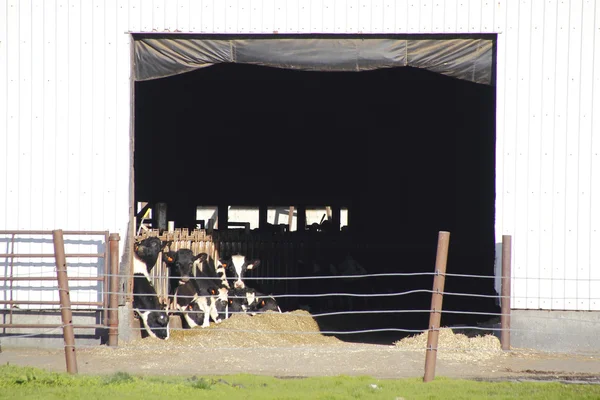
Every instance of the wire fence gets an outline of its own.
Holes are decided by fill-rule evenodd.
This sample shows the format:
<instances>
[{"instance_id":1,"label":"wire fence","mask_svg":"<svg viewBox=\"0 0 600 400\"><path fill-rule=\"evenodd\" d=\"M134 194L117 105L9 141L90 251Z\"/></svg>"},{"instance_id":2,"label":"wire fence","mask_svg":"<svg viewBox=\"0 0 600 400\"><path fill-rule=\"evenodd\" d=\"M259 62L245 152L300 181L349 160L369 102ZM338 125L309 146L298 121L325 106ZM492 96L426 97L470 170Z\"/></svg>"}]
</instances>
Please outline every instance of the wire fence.
<instances>
[{"instance_id":1,"label":"wire fence","mask_svg":"<svg viewBox=\"0 0 600 400\"><path fill-rule=\"evenodd\" d=\"M377 291L378 287L369 285L370 279L415 278L444 278L446 284L463 279L497 279L497 276L440 272L437 268L432 272L367 273L327 275L245 277L244 281L250 289L255 281L330 281L335 283L334 288L343 287L340 283L346 281L352 282L353 288L370 288L369 292L344 291L340 290L307 293L293 292L283 292L265 293L261 298L267 296L277 301L292 299L301 305L303 300L341 299L345 302L327 305L334 310L312 310L310 306L285 309L281 312L253 310L233 311L218 323L211 321L208 328L186 328L183 324L181 311L164 304L159 308L139 309L132 313L133 321L121 321L117 328L131 331L134 337L142 337L147 330L141 315L145 312L167 312L172 322L168 328L170 332L189 332L196 331L203 335L233 333L279 336L286 335L313 337L318 336L332 336L344 341L344 337L354 335L397 334L397 338L388 343L397 351L458 352L476 354L496 354L499 350L498 346L490 348L456 345L442 341L432 345L430 340L415 347L402 347L402 339L419 337L425 334L448 332L459 333L469 332L470 336L490 336L501 337L501 333L536 335L558 338L572 338L579 341L593 341L596 337L593 331L600 327L600 320L590 320L552 315L527 315L532 320L585 324L595 328L584 332L559 330L548 325L548 329L532 328L517 328L501 324L504 318L510 320L511 310L502 309L499 313L497 306L487 310L477 310L475 299L512 300L519 297L512 294L461 292L445 290L431 286L386 292ZM76 348L93 348L99 345L78 339L77 330L92 327L105 329L103 335L112 329L112 336L116 334L115 316L123 309L124 305L108 301L110 297L124 299L132 295L125 282L132 279L134 275L113 269L103 263L103 274L77 275L78 280L101 277L97 305L80 308L73 307L77 302L67 305L53 306L57 312L69 311L95 314L100 324L90 324L64 323L32 332L23 332L4 323L0 337L15 340L42 337L54 334L58 337L67 328L75 329ZM368 303L358 305L351 302L356 299L397 299L421 294L420 300L413 302L419 307L398 307L398 305L410 306L412 301L398 302L394 308L378 307L368 308ZM235 314L243 314L246 322L250 317L257 321L264 315L268 315L270 321L280 318L288 318L287 325L272 328L251 323L247 327L229 322L236 320L243 321ZM44 282L40 278L56 276L58 270L55 266L53 271L19 271L12 274L11 278L29 278L28 287L35 288L35 283ZM432 300L435 296L465 298L472 300L463 309L435 307ZM288 322L290 317L299 320L315 321L310 329L291 329L295 325ZM336 327L336 321L320 324L320 320L329 320L333 317L351 317L350 324L339 323L344 328ZM393 319L397 315L419 315L417 319L411 319L412 327ZM48 305L34 309L37 300L30 300L32 308L27 310L4 309L11 312L34 312L48 309ZM240 348L240 344L218 342L212 349L229 349ZM286 346L271 342L264 349L285 348L296 349L300 346ZM140 339L149 341L154 348L165 346L166 340ZM437 313L443 323L433 326L427 320ZM596 351L570 351L571 354L598 356ZM245 300L248 297L231 294L227 298ZM68 288L48 287L57 292L69 292ZM306 348L316 347L309 340L299 347ZM186 310L189 315L206 313L200 310ZM157 293L135 294L141 297L156 297ZM465 317L466 323L456 323L458 316ZM194 300L198 298L197 294L193 296L178 296ZM119 344L129 348L134 341ZM352 329L352 325L371 325ZM65 350L75 344L64 343ZM509 347L505 352L520 351ZM507 274L504 279L516 279ZM446 317L452 322L444 325ZM197 348L205 348L204 344L198 344ZM185 277L169 276L179 280ZM189 279L202 280L201 276ZM119 281L118 286L109 283ZM427 307L430 300L433 307ZM40 299L38 305L44 305ZM171 339L170 346L175 345Z\"/></svg>"}]
</instances>

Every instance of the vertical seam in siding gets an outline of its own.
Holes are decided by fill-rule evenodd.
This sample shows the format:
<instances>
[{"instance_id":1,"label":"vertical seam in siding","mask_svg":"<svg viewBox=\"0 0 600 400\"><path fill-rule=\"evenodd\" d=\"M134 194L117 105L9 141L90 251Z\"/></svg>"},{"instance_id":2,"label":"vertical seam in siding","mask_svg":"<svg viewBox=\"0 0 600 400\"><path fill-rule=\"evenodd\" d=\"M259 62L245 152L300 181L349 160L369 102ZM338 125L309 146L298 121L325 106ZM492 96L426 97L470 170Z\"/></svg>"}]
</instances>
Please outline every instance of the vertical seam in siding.
<instances>
[{"instance_id":1,"label":"vertical seam in siding","mask_svg":"<svg viewBox=\"0 0 600 400\"><path fill-rule=\"evenodd\" d=\"M532 83L531 73L532 65L532 51L531 51L533 39L533 5L530 1L529 6L529 40L528 69L527 74L528 78L527 91L528 91L526 111L527 123L527 168L528 172L525 177L526 181L526 210L528 218L525 220L527 236L529 237L530 227L529 212L531 204L529 193L531 185L530 177L531 173L530 159L530 155L532 151L531 141L532 137L532 119L531 115L532 89L531 91ZM529 260L529 254L535 249L531 249L530 241L527 239L527 255L525 260ZM540 296L539 289L537 295L538 308L539 308ZM526 264L526 272L529 276L530 267ZM538 266L537 280L539 283L539 261ZM526 288L529 288L529 283L527 280ZM529 304L525 304L526 308L529 308Z\"/></svg>"},{"instance_id":2,"label":"vertical seam in siding","mask_svg":"<svg viewBox=\"0 0 600 400\"><path fill-rule=\"evenodd\" d=\"M583 2L582 0L581 5L579 33L579 55L580 59L578 75L579 76L578 83L579 90L578 91L578 105L577 130L578 134L577 141L578 156L577 169L577 189L576 193L577 207L576 219L577 225L576 235L579 236L579 223L581 211L580 207L579 196L581 185L580 167L581 153L581 132L582 92L581 81L582 83L582 72L583 44ZM575 265L576 271L576 291L575 289L576 297L575 309L579 311L579 289L580 269L579 258L580 260L579 247L576 250L576 261Z\"/></svg>"},{"instance_id":3,"label":"vertical seam in siding","mask_svg":"<svg viewBox=\"0 0 600 400\"><path fill-rule=\"evenodd\" d=\"M544 87L543 62L545 54L544 53L545 48L544 44L546 36L546 28L545 7L546 3L545 0L542 4L542 14L541 39L541 58L542 66L540 92L540 107L539 111L540 125L540 145L539 149L540 165L538 188L539 196L538 206L540 210L542 209L541 204L543 200L542 197L543 156L544 141L543 122L544 96ZM539 237L537 254L538 260L542 260L542 223L543 217L541 213L538 222L538 232ZM541 305L543 301L542 294L542 288L544 283L542 279L538 279L538 308L542 309ZM542 278L542 265L540 261L538 265L538 277ZM550 268L552 268L552 257L550 257Z\"/></svg>"},{"instance_id":4,"label":"vertical seam in siding","mask_svg":"<svg viewBox=\"0 0 600 400\"><path fill-rule=\"evenodd\" d=\"M593 51L592 58L592 67L591 76L592 92L590 108L590 120L591 138L590 149L591 155L589 168L590 170L590 178L593 179L593 170L594 160L593 153L594 145L593 147L594 137L593 133L594 131L594 94L593 92L595 79L594 75L595 71L597 49L595 40L597 35L594 33L592 40L592 47ZM588 306L589 310L593 310L592 303L592 276L591 272L593 259L592 256L592 248L593 228L590 224L590 228L588 233L589 237L589 242L590 244L588 257L590 268L590 276L588 280L589 290L589 304ZM592 195L593 191L591 186L590 189L590 216L593 216L593 199ZM594 5L593 12L596 17L596 11L597 2L594 1ZM593 28L595 28L596 18L594 16L594 24ZM596 29L593 29L594 32Z\"/></svg>"},{"instance_id":5,"label":"vertical seam in siding","mask_svg":"<svg viewBox=\"0 0 600 400\"><path fill-rule=\"evenodd\" d=\"M21 60L21 48L20 44L21 42L20 9L20 2L16 4L17 22L18 20L16 31L15 33L17 37L16 45L17 55L17 65L20 65L16 72L16 90L18 95L17 97L18 101L15 103L16 113L15 117L18 135L19 137L21 133L21 70L20 66ZM17 204L20 204L19 198L22 196L19 189L19 183L21 180L21 173L20 168L17 168L16 175L17 173L17 181L15 193L15 196L17 200ZM17 146L17 156L21 151L21 144L18 136L16 142ZM15 226L20 227L19 218L19 213L15 212L17 225ZM17 157L17 165L20 163Z\"/></svg>"},{"instance_id":6,"label":"vertical seam in siding","mask_svg":"<svg viewBox=\"0 0 600 400\"><path fill-rule=\"evenodd\" d=\"M553 90L554 94L553 99L553 110L552 139L552 150L553 170L554 172L554 161L556 157L556 91L557 87L556 66L558 55L558 1L555 7L556 25L556 29L554 33L554 44L555 48L554 55L554 86ZM550 298L550 309L554 309L554 294L555 270L554 264L551 273ZM554 194L556 182L555 179L552 179L552 214L554 219L554 209L555 205L554 198ZM554 249L555 236L553 231L552 236L551 245Z\"/></svg>"},{"instance_id":7,"label":"vertical seam in siding","mask_svg":"<svg viewBox=\"0 0 600 400\"><path fill-rule=\"evenodd\" d=\"M517 148L518 122L518 112L517 101L515 101L513 105L515 112L514 124L512 133L514 146L513 162L514 166L512 179L513 183L513 209L512 222L513 230L515 230L517 223L517 211L518 207L517 200L517 167L516 169L518 151ZM515 27L516 31L515 34L517 38L516 47L513 54L517 54L515 61L516 78L515 87L515 94L518 98L518 77L519 59L518 55L519 47L519 42L518 38L519 34L519 23L518 19L519 13L518 10ZM527 291L525 291L524 301L527 302ZM507 3L507 23L509 12ZM506 53L508 53L508 43L507 45ZM515 267L517 267L517 263L515 261ZM517 10L519 9L518 4L517 2ZM504 58L508 58L507 54Z\"/></svg>"},{"instance_id":8,"label":"vertical seam in siding","mask_svg":"<svg viewBox=\"0 0 600 400\"><path fill-rule=\"evenodd\" d=\"M568 101L569 95L569 85L570 65L568 61L569 60L570 30L571 10L569 6L566 31L567 33L567 37L566 44L567 42L566 57L567 62L566 75L567 82L566 85L566 95L565 97ZM568 128L569 114L568 103L565 110L565 144L564 148L565 154L565 179L569 179L567 177L568 153L566 143L568 140L567 138L569 134ZM563 275L563 283L564 289L563 296L565 303L567 300L567 281L566 273L567 265L566 242L566 237L562 247L566 250L563 253L564 264ZM567 200L567 195L566 184L563 195L565 199L565 211L564 215L565 225L568 233L566 208ZM562 304L564 309L566 309L566 304Z\"/></svg>"}]
</instances>

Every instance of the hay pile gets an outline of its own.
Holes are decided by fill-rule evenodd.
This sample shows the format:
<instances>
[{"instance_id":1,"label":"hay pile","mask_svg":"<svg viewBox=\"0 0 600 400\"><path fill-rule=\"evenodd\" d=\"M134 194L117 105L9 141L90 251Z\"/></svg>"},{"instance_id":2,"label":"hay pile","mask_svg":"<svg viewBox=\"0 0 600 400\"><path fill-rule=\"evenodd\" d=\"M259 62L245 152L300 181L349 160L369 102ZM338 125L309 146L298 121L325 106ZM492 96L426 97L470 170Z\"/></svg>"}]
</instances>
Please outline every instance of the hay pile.
<instances>
[{"instance_id":1,"label":"hay pile","mask_svg":"<svg viewBox=\"0 0 600 400\"><path fill-rule=\"evenodd\" d=\"M138 348L159 346L182 348L188 347L213 348L289 347L311 345L334 345L343 343L339 339L321 334L317 323L309 313L303 310L297 310L292 312L280 313L270 312L253 316L246 314L237 314L219 324L211 323L210 327L205 328L197 327L193 329L171 329L170 338L165 342L159 339L147 338L133 341L125 345Z\"/></svg>"},{"instance_id":2,"label":"hay pile","mask_svg":"<svg viewBox=\"0 0 600 400\"><path fill-rule=\"evenodd\" d=\"M439 332L437 358L455 361L472 361L485 360L506 355L501 348L499 339L495 335L487 334L481 336L469 337L461 333L455 333L450 329L441 329ZM420 350L425 351L427 344L428 330L417 335L404 338L398 341L394 342L395 346L407 350Z\"/></svg>"}]
</instances>

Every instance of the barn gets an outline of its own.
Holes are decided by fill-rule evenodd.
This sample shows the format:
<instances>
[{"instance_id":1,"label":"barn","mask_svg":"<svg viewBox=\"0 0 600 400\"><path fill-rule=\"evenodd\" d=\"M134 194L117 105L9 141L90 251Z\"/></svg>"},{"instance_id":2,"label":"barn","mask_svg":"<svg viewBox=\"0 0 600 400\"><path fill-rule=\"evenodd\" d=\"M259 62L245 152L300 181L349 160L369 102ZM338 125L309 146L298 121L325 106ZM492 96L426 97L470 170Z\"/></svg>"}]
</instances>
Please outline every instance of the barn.
<instances>
[{"instance_id":1,"label":"barn","mask_svg":"<svg viewBox=\"0 0 600 400\"><path fill-rule=\"evenodd\" d=\"M3 146L0 203L1 254L16 251L34 254L53 245L26 233L15 241L14 231L118 232L120 270L124 276L131 270L131 250L138 231L143 203L151 206L157 226L159 215L187 230L219 220L218 232L254 223L259 229L277 223L279 214L298 232L325 210L336 228L347 225L357 256L370 272L432 271L438 230L452 232L448 272L493 278L448 282L448 289L490 295L476 303L447 299L448 307L482 307L471 311L497 311L502 235L513 236L511 304L515 346L577 348L579 337L539 334L540 321L551 332L565 332L564 317L586 331L599 316L600 258L592 245L598 242L600 174L598 128L600 86L600 10L594 1L381 0L251 1L178 0L80 1L8 0L0 13L0 129ZM54 291L3 281L4 318L16 299L33 302L58 299ZM4 254L0 261L3 276L35 276L53 270L53 264L38 258L18 261ZM99 301L100 282L72 294L86 307ZM100 253L106 246L86 237L66 243L83 253ZM93 258L78 261L78 274L92 273L105 262ZM379 289L410 288L432 278ZM426 318L410 322L422 326Z\"/></svg>"}]
</instances>

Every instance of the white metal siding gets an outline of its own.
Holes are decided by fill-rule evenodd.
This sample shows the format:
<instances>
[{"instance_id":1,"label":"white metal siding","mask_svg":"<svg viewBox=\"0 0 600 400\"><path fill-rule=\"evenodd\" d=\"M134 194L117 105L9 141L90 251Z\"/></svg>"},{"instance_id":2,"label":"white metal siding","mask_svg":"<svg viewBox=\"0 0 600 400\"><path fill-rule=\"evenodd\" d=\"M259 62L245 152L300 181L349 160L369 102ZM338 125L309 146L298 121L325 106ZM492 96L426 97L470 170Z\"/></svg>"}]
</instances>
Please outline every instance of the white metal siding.
<instances>
[{"instance_id":1,"label":"white metal siding","mask_svg":"<svg viewBox=\"0 0 600 400\"><path fill-rule=\"evenodd\" d=\"M108 230L126 235L129 209L130 37L125 32L274 33L499 33L497 61L497 160L496 235L498 242L503 234L513 234L514 308L600 310L600 252L593 252L594 244L600 243L600 176L598 124L593 121L600 116L600 7L592 0L495 0L397 0L279 0L157 0L151 1L9 0L0 5L0 142L4 148L0 178L0 229L65 229Z\"/></svg>"}]
</instances>

